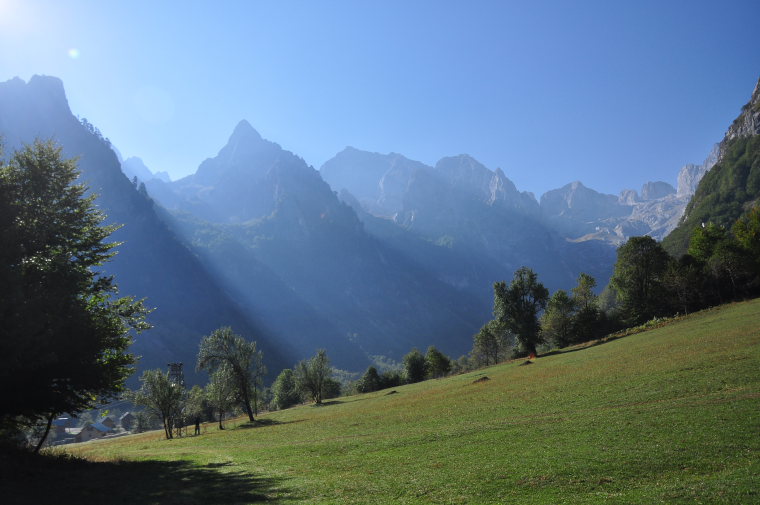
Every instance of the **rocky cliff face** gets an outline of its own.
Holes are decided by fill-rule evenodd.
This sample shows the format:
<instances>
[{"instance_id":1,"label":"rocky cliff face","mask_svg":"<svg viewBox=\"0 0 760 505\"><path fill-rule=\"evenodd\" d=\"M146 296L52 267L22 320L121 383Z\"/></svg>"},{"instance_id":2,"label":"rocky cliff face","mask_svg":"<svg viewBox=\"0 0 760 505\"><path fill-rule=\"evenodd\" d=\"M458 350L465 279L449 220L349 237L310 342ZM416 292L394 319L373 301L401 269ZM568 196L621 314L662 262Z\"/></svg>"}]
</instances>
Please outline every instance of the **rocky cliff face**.
<instances>
[{"instance_id":1,"label":"rocky cliff face","mask_svg":"<svg viewBox=\"0 0 760 505\"><path fill-rule=\"evenodd\" d=\"M760 80L758 80L750 100L742 109L742 112L736 119L729 128L721 145L723 145L735 139L748 137L760 134ZM718 159L722 159L725 153L722 147Z\"/></svg>"}]
</instances>

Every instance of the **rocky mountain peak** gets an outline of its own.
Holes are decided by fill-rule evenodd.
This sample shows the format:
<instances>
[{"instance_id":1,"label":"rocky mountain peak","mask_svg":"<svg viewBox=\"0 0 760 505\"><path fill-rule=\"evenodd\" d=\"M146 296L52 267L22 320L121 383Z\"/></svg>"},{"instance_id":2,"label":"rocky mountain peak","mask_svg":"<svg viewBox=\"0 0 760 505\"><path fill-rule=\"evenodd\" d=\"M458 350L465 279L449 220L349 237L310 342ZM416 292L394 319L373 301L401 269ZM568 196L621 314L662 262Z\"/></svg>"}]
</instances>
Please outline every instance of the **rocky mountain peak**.
<instances>
[{"instance_id":1,"label":"rocky mountain peak","mask_svg":"<svg viewBox=\"0 0 760 505\"><path fill-rule=\"evenodd\" d=\"M671 185L663 181L649 181L642 186L641 195L642 200L647 201L662 198L676 193L676 189Z\"/></svg>"},{"instance_id":2,"label":"rocky mountain peak","mask_svg":"<svg viewBox=\"0 0 760 505\"><path fill-rule=\"evenodd\" d=\"M733 139L747 137L760 134L760 78L755 87L751 98L749 102L743 106L741 113L729 128L721 145L722 146ZM719 158L722 158L722 149Z\"/></svg>"},{"instance_id":3,"label":"rocky mountain peak","mask_svg":"<svg viewBox=\"0 0 760 505\"><path fill-rule=\"evenodd\" d=\"M242 119L235 127L232 134L229 139L229 143L236 142L258 142L263 140L261 136L246 119Z\"/></svg>"}]
</instances>

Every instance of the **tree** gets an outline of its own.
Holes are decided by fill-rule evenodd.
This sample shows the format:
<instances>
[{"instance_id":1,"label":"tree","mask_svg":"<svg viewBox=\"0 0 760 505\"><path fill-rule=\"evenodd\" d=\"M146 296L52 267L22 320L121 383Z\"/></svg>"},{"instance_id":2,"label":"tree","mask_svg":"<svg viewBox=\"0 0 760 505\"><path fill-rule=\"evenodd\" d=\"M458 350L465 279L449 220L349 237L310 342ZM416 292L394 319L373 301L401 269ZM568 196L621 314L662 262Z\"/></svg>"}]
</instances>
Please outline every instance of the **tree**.
<instances>
[{"instance_id":1,"label":"tree","mask_svg":"<svg viewBox=\"0 0 760 505\"><path fill-rule=\"evenodd\" d=\"M206 388L206 397L211 406L218 413L218 421L220 431L224 429L223 423L224 413L228 411L237 398L236 391L236 380L229 365L225 362L215 369Z\"/></svg>"},{"instance_id":2,"label":"tree","mask_svg":"<svg viewBox=\"0 0 760 505\"><path fill-rule=\"evenodd\" d=\"M445 355L433 346L429 346L425 358L425 366L426 376L432 378L438 378L447 375L451 369L451 360Z\"/></svg>"},{"instance_id":3,"label":"tree","mask_svg":"<svg viewBox=\"0 0 760 505\"><path fill-rule=\"evenodd\" d=\"M474 342L472 353L475 359L480 364L487 366L493 364L497 364L503 357L510 346L509 337L509 333L504 324L496 320L492 320L485 324L473 338ZM459 366L465 363L460 361Z\"/></svg>"},{"instance_id":4,"label":"tree","mask_svg":"<svg viewBox=\"0 0 760 505\"><path fill-rule=\"evenodd\" d=\"M540 325L538 319L539 312L545 308L548 300L548 291L537 279L536 273L528 267L522 267L515 272L509 287L502 281L494 284L494 315L496 320L503 324L511 332L515 334L524 351L535 357L537 344L541 343Z\"/></svg>"},{"instance_id":5,"label":"tree","mask_svg":"<svg viewBox=\"0 0 760 505\"><path fill-rule=\"evenodd\" d=\"M165 433L166 439L172 439L175 422L183 406L186 393L184 387L171 381L168 373L157 369L144 371L140 379L141 386L139 390L127 394L127 398L135 404L143 407L161 420Z\"/></svg>"},{"instance_id":6,"label":"tree","mask_svg":"<svg viewBox=\"0 0 760 505\"><path fill-rule=\"evenodd\" d=\"M557 290L548 301L546 310L541 318L541 330L544 336L560 347L564 347L568 345L572 342L572 330L575 313L576 305L575 301L563 290Z\"/></svg>"},{"instance_id":7,"label":"tree","mask_svg":"<svg viewBox=\"0 0 760 505\"><path fill-rule=\"evenodd\" d=\"M273 393L274 395L273 402L277 409L285 409L297 404L301 401L301 396L297 389L294 373L292 369L283 369L276 379L273 386Z\"/></svg>"},{"instance_id":8,"label":"tree","mask_svg":"<svg viewBox=\"0 0 760 505\"><path fill-rule=\"evenodd\" d=\"M257 350L256 342L248 342L242 337L233 333L232 328L224 327L216 330L202 339L198 356L197 366L199 370L217 371L224 363L228 366L231 377L234 382L237 399L245 409L250 421L254 422L254 412L251 403L256 401L257 385L266 371L263 364L262 352Z\"/></svg>"},{"instance_id":9,"label":"tree","mask_svg":"<svg viewBox=\"0 0 760 505\"><path fill-rule=\"evenodd\" d=\"M0 430L14 431L45 418L48 428L56 416L65 412L76 414L114 398L123 392L126 378L131 374L136 358L128 352L133 333L150 328L145 321L146 310L141 302L129 297L117 297L117 287L113 278L101 274L98 269L115 254L116 244L105 240L118 227L103 225L104 215L95 208L94 195L86 196L86 186L74 183L79 175L74 160L63 160L60 149L51 142L36 142L16 152L7 163L0 162L0 309L0 382L3 386L3 400L0 404Z\"/></svg>"},{"instance_id":10,"label":"tree","mask_svg":"<svg viewBox=\"0 0 760 505\"><path fill-rule=\"evenodd\" d=\"M307 360L303 360L296 365L294 373L298 390L304 395L309 397L317 404L321 404L326 392L326 383L332 374L332 367L330 366L329 359L325 350L320 348L315 356Z\"/></svg>"},{"instance_id":11,"label":"tree","mask_svg":"<svg viewBox=\"0 0 760 505\"><path fill-rule=\"evenodd\" d=\"M415 348L403 357L403 365L405 378L407 383L414 383L419 382L425 379L425 357Z\"/></svg>"},{"instance_id":12,"label":"tree","mask_svg":"<svg viewBox=\"0 0 760 505\"><path fill-rule=\"evenodd\" d=\"M376 368L374 366L370 366L356 384L356 390L360 393L366 393L376 391L380 389L380 385L381 379Z\"/></svg>"},{"instance_id":13,"label":"tree","mask_svg":"<svg viewBox=\"0 0 760 505\"><path fill-rule=\"evenodd\" d=\"M617 250L617 259L611 281L612 286L616 289L624 316L629 324L638 324L660 315L667 313L666 292L663 283L664 278L670 258L668 254L656 240L648 236L632 237Z\"/></svg>"},{"instance_id":14,"label":"tree","mask_svg":"<svg viewBox=\"0 0 760 505\"><path fill-rule=\"evenodd\" d=\"M585 273L581 273L578 278L577 284L572 290L572 296L571 300L574 306L575 312L572 316L570 338L571 343L588 341L600 335L600 331L604 329L600 324L600 315L598 297L594 294L593 290L596 286L596 280L591 276Z\"/></svg>"}]
</instances>

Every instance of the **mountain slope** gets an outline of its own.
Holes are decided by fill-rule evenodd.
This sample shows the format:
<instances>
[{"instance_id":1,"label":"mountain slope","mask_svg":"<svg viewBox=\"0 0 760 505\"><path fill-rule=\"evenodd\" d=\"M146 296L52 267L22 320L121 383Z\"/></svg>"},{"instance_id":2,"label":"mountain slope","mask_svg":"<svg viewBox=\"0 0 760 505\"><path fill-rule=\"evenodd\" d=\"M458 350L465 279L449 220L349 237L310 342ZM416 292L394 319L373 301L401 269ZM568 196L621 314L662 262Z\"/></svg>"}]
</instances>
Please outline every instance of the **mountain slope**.
<instances>
[{"instance_id":1,"label":"mountain slope","mask_svg":"<svg viewBox=\"0 0 760 505\"><path fill-rule=\"evenodd\" d=\"M340 201L316 171L297 156L262 138L246 121L241 121L216 157L203 161L195 174L168 184L148 184L149 191L169 209L174 227L220 277L253 314L263 305L275 304L284 308L262 314L263 322L308 356L318 347L326 347L336 366L358 370L369 364L369 356L381 355L399 359L414 346L424 348L432 344L455 356L470 350L472 336L491 310L476 302L471 294L440 281L418 262L367 233L351 207ZM292 314L311 314L294 321Z\"/></svg>"},{"instance_id":2,"label":"mountain slope","mask_svg":"<svg viewBox=\"0 0 760 505\"><path fill-rule=\"evenodd\" d=\"M181 243L156 214L152 201L139 191L122 173L118 159L108 144L91 125L79 121L70 111L61 81L55 78L35 76L27 84L18 78L0 84L0 130L7 152L37 138L45 139L52 138L62 146L65 157L78 157L81 178L98 197L96 203L108 216L107 222L123 224L122 228L112 235L113 240L123 242L115 258L102 268L105 273L114 275L122 293L147 298L146 305L157 309L148 317L155 328L137 337L133 351L142 357L138 368L165 368L167 362L184 361L188 382L198 380L194 371L199 339L221 325L229 325L247 337L258 340L265 353L267 363L275 370L291 361L292 351L269 335L262 333L255 323L248 319L208 273L193 254Z\"/></svg>"},{"instance_id":3,"label":"mountain slope","mask_svg":"<svg viewBox=\"0 0 760 505\"><path fill-rule=\"evenodd\" d=\"M754 205L760 204L760 79L750 100L728 130L719 147L718 161L703 177L678 226L663 242L663 246L673 255L680 256L686 252L692 231L703 223L710 222L729 227L745 212Z\"/></svg>"},{"instance_id":4,"label":"mountain slope","mask_svg":"<svg viewBox=\"0 0 760 505\"><path fill-rule=\"evenodd\" d=\"M576 347L538 358L530 367L511 362L462 375L394 388L395 394L384 391L340 399L326 407L303 406L264 415L261 424L219 431L209 424L203 436L163 441L154 433L71 447L76 454L99 461L125 460L152 470L149 460L159 459L165 467L176 466L176 474L198 475L181 483L203 493L206 486L230 478L229 466L234 466L233 475L256 476L225 501L247 503L253 492L290 503L518 503L549 504L756 503L760 470L757 413L760 402L760 336L756 323L760 318L760 299L704 311L653 330L583 348ZM165 485L151 485L152 497L170 497L177 479L167 478ZM83 488L95 486L90 478L80 480ZM135 491L123 483L125 496ZM207 475L215 467L219 473Z\"/></svg>"}]
</instances>

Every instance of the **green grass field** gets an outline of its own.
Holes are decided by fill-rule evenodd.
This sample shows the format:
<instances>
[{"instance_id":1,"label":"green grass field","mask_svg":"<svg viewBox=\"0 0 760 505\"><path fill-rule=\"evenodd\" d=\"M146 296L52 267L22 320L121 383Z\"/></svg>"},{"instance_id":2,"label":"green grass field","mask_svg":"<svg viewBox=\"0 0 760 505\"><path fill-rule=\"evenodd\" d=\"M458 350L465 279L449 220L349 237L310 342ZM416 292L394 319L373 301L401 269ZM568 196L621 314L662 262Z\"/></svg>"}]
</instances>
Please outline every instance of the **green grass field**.
<instances>
[{"instance_id":1,"label":"green grass field","mask_svg":"<svg viewBox=\"0 0 760 505\"><path fill-rule=\"evenodd\" d=\"M321 407L303 406L262 416L255 426L233 422L222 433L210 424L202 436L166 441L156 432L79 445L68 450L90 461L51 461L46 485L56 487L58 501L113 503L216 503L229 505L249 503L360 504L371 503L470 504L715 503L738 504L760 503L760 299L709 310L653 330L582 348L573 348L542 357L526 367L517 361L442 380L434 380L370 394L339 399Z\"/></svg>"}]
</instances>

